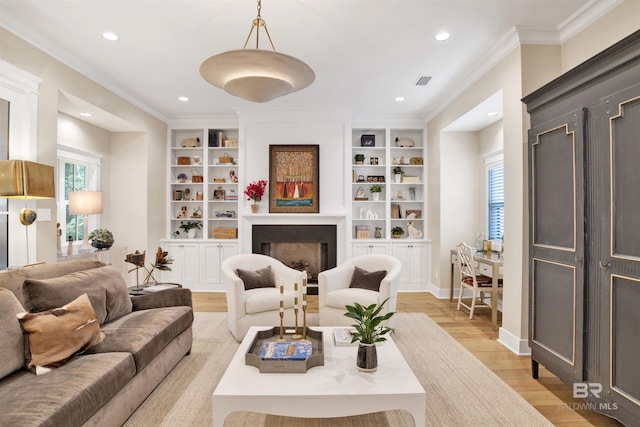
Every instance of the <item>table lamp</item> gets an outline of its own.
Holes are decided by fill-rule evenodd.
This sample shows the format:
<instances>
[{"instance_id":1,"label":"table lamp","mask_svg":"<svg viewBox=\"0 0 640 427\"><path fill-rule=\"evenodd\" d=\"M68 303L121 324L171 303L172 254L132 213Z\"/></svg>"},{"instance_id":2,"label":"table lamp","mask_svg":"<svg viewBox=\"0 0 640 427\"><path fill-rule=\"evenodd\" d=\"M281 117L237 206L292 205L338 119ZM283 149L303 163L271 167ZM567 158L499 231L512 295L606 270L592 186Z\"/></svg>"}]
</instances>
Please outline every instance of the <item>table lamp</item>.
<instances>
[{"instance_id":1,"label":"table lamp","mask_svg":"<svg viewBox=\"0 0 640 427\"><path fill-rule=\"evenodd\" d=\"M82 190L84 191L75 191L69 192L69 213L72 215L84 215L84 235L83 244L81 250L84 252L90 249L88 242L88 215L93 214L103 214L102 192L94 191Z\"/></svg>"}]
</instances>

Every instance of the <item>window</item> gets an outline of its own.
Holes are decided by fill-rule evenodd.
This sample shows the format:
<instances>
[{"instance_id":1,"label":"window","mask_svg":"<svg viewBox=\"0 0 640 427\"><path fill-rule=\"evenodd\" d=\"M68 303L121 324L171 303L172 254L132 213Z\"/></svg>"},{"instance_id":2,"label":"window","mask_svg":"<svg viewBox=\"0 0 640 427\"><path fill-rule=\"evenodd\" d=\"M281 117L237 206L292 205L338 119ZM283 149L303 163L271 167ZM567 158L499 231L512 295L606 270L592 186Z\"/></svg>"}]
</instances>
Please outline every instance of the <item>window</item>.
<instances>
[{"instance_id":1,"label":"window","mask_svg":"<svg viewBox=\"0 0 640 427\"><path fill-rule=\"evenodd\" d=\"M71 236L72 241L83 241L85 234L100 226L97 214L88 217L88 224L84 224L84 215L70 215L69 210L69 192L83 190L99 191L99 174L100 158L92 155L63 149L58 149L58 188L64 191L57 191L58 217L61 221L60 226L65 242Z\"/></svg>"},{"instance_id":2,"label":"window","mask_svg":"<svg viewBox=\"0 0 640 427\"><path fill-rule=\"evenodd\" d=\"M499 240L503 239L504 233L504 166L502 164L489 166L488 171L488 228L490 240Z\"/></svg>"}]
</instances>

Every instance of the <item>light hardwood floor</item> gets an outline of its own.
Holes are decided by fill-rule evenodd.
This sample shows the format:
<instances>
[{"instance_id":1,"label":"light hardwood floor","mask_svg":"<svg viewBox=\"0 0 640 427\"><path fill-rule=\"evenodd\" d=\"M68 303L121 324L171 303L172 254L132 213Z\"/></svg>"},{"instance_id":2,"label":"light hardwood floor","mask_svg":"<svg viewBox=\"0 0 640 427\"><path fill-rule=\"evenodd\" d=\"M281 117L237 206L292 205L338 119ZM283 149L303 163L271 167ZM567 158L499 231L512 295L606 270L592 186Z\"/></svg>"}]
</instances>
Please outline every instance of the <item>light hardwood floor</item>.
<instances>
[{"instance_id":1,"label":"light hardwood floor","mask_svg":"<svg viewBox=\"0 0 640 427\"><path fill-rule=\"evenodd\" d=\"M397 312L424 312L508 384L556 426L622 426L617 421L589 410L581 409L585 401L572 398L572 388L566 385L541 365L537 381L531 377L531 365L529 357L516 355L497 341L498 332L492 330L489 310L477 310L473 320L468 320L468 312L456 311L456 303L437 299L431 293L399 293L397 308ZM225 293L193 293L193 305L195 311L226 312ZM317 296L308 296L308 312L317 312L318 308Z\"/></svg>"}]
</instances>

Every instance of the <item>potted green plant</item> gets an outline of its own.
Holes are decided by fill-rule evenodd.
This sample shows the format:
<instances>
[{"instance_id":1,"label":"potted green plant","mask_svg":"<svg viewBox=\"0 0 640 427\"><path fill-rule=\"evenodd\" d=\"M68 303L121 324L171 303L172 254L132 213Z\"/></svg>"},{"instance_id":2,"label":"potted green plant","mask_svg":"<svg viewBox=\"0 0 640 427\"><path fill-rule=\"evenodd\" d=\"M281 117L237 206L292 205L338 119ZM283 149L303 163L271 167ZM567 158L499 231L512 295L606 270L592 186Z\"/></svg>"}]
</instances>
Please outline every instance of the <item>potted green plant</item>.
<instances>
[{"instance_id":1,"label":"potted green plant","mask_svg":"<svg viewBox=\"0 0 640 427\"><path fill-rule=\"evenodd\" d=\"M377 368L377 351L374 343L387 341L385 335L394 330L383 323L393 316L396 312L381 313L385 304L389 298L387 298L380 304L372 304L366 307L356 302L353 306L346 305L347 312L343 315L352 319L356 322L353 326L356 331L352 338L351 343L359 341L356 365L361 370L367 372L374 372Z\"/></svg>"},{"instance_id":2,"label":"potted green plant","mask_svg":"<svg viewBox=\"0 0 640 427\"><path fill-rule=\"evenodd\" d=\"M355 160L356 164L360 165L364 164L365 155L363 154L356 154L355 156Z\"/></svg>"},{"instance_id":3,"label":"potted green plant","mask_svg":"<svg viewBox=\"0 0 640 427\"><path fill-rule=\"evenodd\" d=\"M391 231L393 239L394 238L400 238L404 233L404 231L402 227L398 226L394 227L393 227Z\"/></svg>"},{"instance_id":4,"label":"potted green plant","mask_svg":"<svg viewBox=\"0 0 640 427\"><path fill-rule=\"evenodd\" d=\"M404 171L401 166L396 166L393 168L393 172L395 176L395 181L396 183L400 183L405 172Z\"/></svg>"},{"instance_id":5,"label":"potted green plant","mask_svg":"<svg viewBox=\"0 0 640 427\"><path fill-rule=\"evenodd\" d=\"M375 201L379 200L380 193L382 192L382 186L377 184L375 184L370 187L370 191L372 194L374 202Z\"/></svg>"},{"instance_id":6,"label":"potted green plant","mask_svg":"<svg viewBox=\"0 0 640 427\"><path fill-rule=\"evenodd\" d=\"M91 245L99 250L105 249L110 247L114 244L114 239L113 235L109 230L105 229L96 229L89 233L90 234L86 237L91 241Z\"/></svg>"},{"instance_id":7,"label":"potted green plant","mask_svg":"<svg viewBox=\"0 0 640 427\"><path fill-rule=\"evenodd\" d=\"M187 233L187 238L194 238L197 230L202 228L202 223L199 221L181 221L177 231L173 234L177 237L181 236L183 233Z\"/></svg>"}]
</instances>

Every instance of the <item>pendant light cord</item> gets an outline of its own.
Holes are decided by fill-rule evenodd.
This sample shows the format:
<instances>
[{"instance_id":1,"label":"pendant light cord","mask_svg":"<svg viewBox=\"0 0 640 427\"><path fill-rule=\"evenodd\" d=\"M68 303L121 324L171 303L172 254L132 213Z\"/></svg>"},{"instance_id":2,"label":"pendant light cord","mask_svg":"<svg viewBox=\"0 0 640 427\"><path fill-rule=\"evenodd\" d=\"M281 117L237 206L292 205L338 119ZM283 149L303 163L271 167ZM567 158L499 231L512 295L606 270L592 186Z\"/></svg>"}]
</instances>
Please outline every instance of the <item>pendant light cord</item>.
<instances>
[{"instance_id":1,"label":"pendant light cord","mask_svg":"<svg viewBox=\"0 0 640 427\"><path fill-rule=\"evenodd\" d=\"M256 18L252 22L252 27L243 47L243 49L246 48L249 41L253 32L253 29L256 28L256 49L259 49L259 28L263 26L266 33L272 48L275 53L276 50L273 43L267 28L266 23L261 17L261 0L257 0L257 7L258 13Z\"/></svg>"}]
</instances>

